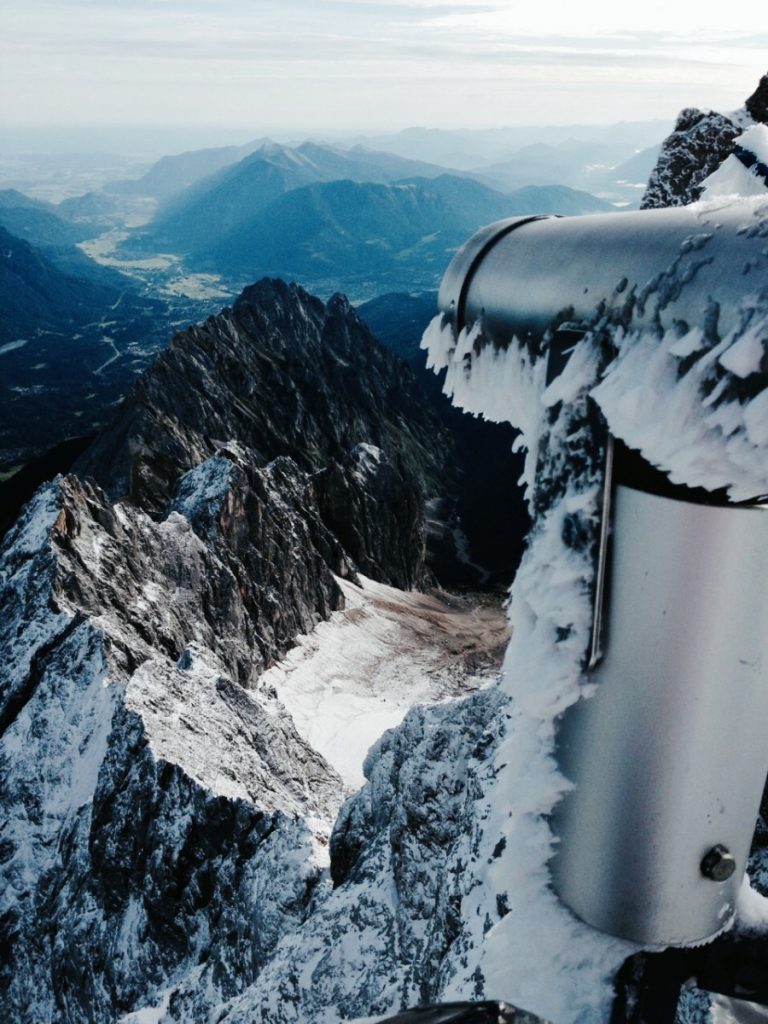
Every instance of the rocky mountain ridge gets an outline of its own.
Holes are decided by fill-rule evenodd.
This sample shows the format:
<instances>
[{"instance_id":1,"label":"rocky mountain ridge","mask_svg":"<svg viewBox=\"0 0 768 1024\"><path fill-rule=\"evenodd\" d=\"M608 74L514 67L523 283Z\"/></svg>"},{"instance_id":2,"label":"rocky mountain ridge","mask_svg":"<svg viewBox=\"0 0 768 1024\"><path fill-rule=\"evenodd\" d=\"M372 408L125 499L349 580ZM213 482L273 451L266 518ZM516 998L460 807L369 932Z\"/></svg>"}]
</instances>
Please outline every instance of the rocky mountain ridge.
<instances>
[{"instance_id":1,"label":"rocky mountain ridge","mask_svg":"<svg viewBox=\"0 0 768 1024\"><path fill-rule=\"evenodd\" d=\"M410 369L378 345L341 295L324 305L297 286L278 281L264 281L245 290L232 308L179 335L131 389L115 419L75 465L75 472L96 479L113 498L125 497L153 515L162 514L181 474L210 457L227 439L235 438L263 465L280 456L290 456L311 479L323 517L364 572L406 588L424 580L424 502L434 498L438 504L450 494L452 440L421 393Z\"/></svg>"},{"instance_id":2,"label":"rocky mountain ridge","mask_svg":"<svg viewBox=\"0 0 768 1024\"><path fill-rule=\"evenodd\" d=\"M326 306L296 286L264 281L248 290L231 310L181 335L134 387L117 418L80 461L79 473L41 487L7 536L0 557L0 772L4 814L0 828L0 1002L7 1020L25 1024L129 1021L133 1012L157 1005L173 1019L197 1020L238 995L261 974L275 949L332 894L327 851L332 824L347 791L335 769L302 737L263 670L345 604L341 584L355 587L358 569L408 588L429 579L424 563L425 499L447 485L450 439L432 412L418 407L418 387L409 370L377 344L341 296ZM453 660L476 664L471 632ZM459 670L451 692L466 684Z\"/></svg>"},{"instance_id":3,"label":"rocky mountain ridge","mask_svg":"<svg viewBox=\"0 0 768 1024\"><path fill-rule=\"evenodd\" d=\"M339 602L339 590L309 535L324 537L311 506L291 505L283 474L297 471L284 463L262 474L262 505L251 495L250 536L244 540L225 511L237 505L238 482L215 462L197 470L198 482L186 478L176 501L198 525L173 510L157 525L137 509L109 502L101 491L68 477L42 489L14 528L4 549L2 589L2 789L4 797L0 918L4 953L0 995L6 1021L112 1021L181 967L206 963L221 989L236 992L292 918L305 915L321 872L313 847L323 839L343 789L336 773L302 741L274 694L244 689L258 672L260 651L287 641L285 613L297 616L289 630L305 629ZM257 560L269 557L272 622L258 610L237 569L248 564L247 547ZM275 864L282 864L278 886L268 891ZM272 545L261 544L268 523Z\"/></svg>"},{"instance_id":4,"label":"rocky mountain ridge","mask_svg":"<svg viewBox=\"0 0 768 1024\"><path fill-rule=\"evenodd\" d=\"M641 203L641 208L686 205L700 198L704 180L721 166L734 151L738 137L752 124L768 124L768 75L764 75L744 106L730 115L688 107L679 114L674 130L665 140Z\"/></svg>"},{"instance_id":5,"label":"rocky mountain ridge","mask_svg":"<svg viewBox=\"0 0 768 1024\"><path fill-rule=\"evenodd\" d=\"M218 172L194 180L160 207L153 221L140 235L152 246L168 246L181 253L193 252L220 238L288 191L311 184L341 180L359 182L390 183L410 175L436 177L445 171L440 167L358 147L346 151L308 141L294 148L268 141L236 161L231 161ZM189 154L175 162L186 160L185 168L196 154ZM209 151L201 151L201 158Z\"/></svg>"}]
</instances>

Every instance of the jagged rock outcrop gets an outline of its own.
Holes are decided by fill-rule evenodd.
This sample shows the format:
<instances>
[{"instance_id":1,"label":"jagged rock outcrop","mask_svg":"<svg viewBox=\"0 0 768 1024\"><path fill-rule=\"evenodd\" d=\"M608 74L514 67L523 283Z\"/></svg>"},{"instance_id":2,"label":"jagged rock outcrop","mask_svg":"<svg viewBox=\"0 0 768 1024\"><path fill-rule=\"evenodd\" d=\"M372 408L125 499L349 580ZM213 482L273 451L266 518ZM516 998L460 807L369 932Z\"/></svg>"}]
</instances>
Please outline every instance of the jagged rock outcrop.
<instances>
[{"instance_id":1,"label":"jagged rock outcrop","mask_svg":"<svg viewBox=\"0 0 768 1024\"><path fill-rule=\"evenodd\" d=\"M294 638L344 603L333 574L351 576L349 562L336 537L322 522L312 479L298 468L290 457L280 457L260 470L248 461L243 450L233 443L182 477L168 507L171 513L181 513L226 567L235 585L246 616L247 663L235 675L244 686L253 682L269 663L286 650ZM219 608L212 608L206 615L215 630L222 619Z\"/></svg>"},{"instance_id":2,"label":"jagged rock outcrop","mask_svg":"<svg viewBox=\"0 0 768 1024\"><path fill-rule=\"evenodd\" d=\"M698 185L732 153L734 141L743 130L726 116L712 111L707 112L693 108L687 108L680 113L673 132L665 141L641 203L642 209L669 206L685 205L698 199Z\"/></svg>"},{"instance_id":3,"label":"jagged rock outcrop","mask_svg":"<svg viewBox=\"0 0 768 1024\"><path fill-rule=\"evenodd\" d=\"M245 290L232 308L179 335L133 387L116 418L73 468L80 475L93 477L114 498L123 496L156 517L163 511L181 474L203 462L228 440L235 439L261 464L286 454L314 477L321 508L335 534L348 540L352 557L382 580L406 588L424 580L425 504L430 497L449 494L455 470L451 463L452 441L408 367L379 345L342 296L333 297L327 306L295 285L265 280ZM359 445L370 445L383 451L381 465L363 479L357 466ZM364 506L370 537L363 532L358 517Z\"/></svg>"},{"instance_id":4,"label":"jagged rock outcrop","mask_svg":"<svg viewBox=\"0 0 768 1024\"><path fill-rule=\"evenodd\" d=\"M5 541L0 572L0 773L4 812L0 832L0 1000L4 1020L18 1022L109 1022L154 998L172 979L191 972L206 991L232 997L256 974L279 938L307 915L322 875L322 849L344 789L337 774L300 736L273 691L247 690L267 659L339 604L340 595L326 558L342 569L345 556L319 520L308 478L287 457L259 470L228 450L183 477L164 517L156 522L131 505L111 503L100 489L68 476L40 490Z\"/></svg>"},{"instance_id":5,"label":"jagged rock outcrop","mask_svg":"<svg viewBox=\"0 0 768 1024\"><path fill-rule=\"evenodd\" d=\"M755 91L745 102L745 107L748 114L755 122L762 123L768 123L768 73L761 78Z\"/></svg>"},{"instance_id":6,"label":"jagged rock outcrop","mask_svg":"<svg viewBox=\"0 0 768 1024\"><path fill-rule=\"evenodd\" d=\"M371 751L364 766L369 783L342 811L331 839L332 869L336 888L319 913L282 941L255 986L227 1005L218 1017L221 1024L243 1024L257 1020L265 1024L346 1019L383 1013L444 998L445 990L466 966L467 923L461 903L477 885L475 867L485 861L482 833L488 790L495 774L493 755L509 721L503 694L490 688L463 701L428 709L414 708L398 730L387 733ZM493 915L476 923L487 930L506 914L506 893L485 893ZM483 997L483 978L479 971L475 982L465 993L467 998ZM342 941L351 928L355 941Z\"/></svg>"},{"instance_id":7,"label":"jagged rock outcrop","mask_svg":"<svg viewBox=\"0 0 768 1024\"><path fill-rule=\"evenodd\" d=\"M768 75L764 75L742 109L730 115L688 107L680 113L674 131L665 141L641 203L641 209L685 205L700 199L702 182L720 167L734 151L737 139L747 127L754 123L768 123Z\"/></svg>"}]
</instances>

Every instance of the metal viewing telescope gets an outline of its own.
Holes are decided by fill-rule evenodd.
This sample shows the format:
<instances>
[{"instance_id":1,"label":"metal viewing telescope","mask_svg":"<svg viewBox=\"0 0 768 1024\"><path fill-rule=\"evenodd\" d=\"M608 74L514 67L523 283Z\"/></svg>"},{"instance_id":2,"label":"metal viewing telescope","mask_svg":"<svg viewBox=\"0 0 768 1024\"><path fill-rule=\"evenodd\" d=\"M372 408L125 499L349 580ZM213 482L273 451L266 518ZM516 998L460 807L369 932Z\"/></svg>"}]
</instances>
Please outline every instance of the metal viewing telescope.
<instances>
[{"instance_id":1,"label":"metal viewing telescope","mask_svg":"<svg viewBox=\"0 0 768 1024\"><path fill-rule=\"evenodd\" d=\"M602 522L596 547L592 645L584 668L596 684L594 696L579 699L558 722L556 750L562 773L575 785L557 808L552 823L559 844L551 865L555 892L580 918L603 931L651 946L684 946L708 941L730 923L743 876L768 769L768 508L758 499L736 505L721 497L677 487L607 438ZM484 342L503 349L515 337L549 362L548 382L560 375L596 309L619 317L631 300L631 326L685 331L695 327L720 337L743 322L745 297L768 287L768 232L755 221L745 228L744 210L735 205L718 208L684 208L563 218L513 218L482 228L454 257L440 288L439 307L458 333L481 322ZM757 374L768 374L767 354Z\"/></svg>"}]
</instances>

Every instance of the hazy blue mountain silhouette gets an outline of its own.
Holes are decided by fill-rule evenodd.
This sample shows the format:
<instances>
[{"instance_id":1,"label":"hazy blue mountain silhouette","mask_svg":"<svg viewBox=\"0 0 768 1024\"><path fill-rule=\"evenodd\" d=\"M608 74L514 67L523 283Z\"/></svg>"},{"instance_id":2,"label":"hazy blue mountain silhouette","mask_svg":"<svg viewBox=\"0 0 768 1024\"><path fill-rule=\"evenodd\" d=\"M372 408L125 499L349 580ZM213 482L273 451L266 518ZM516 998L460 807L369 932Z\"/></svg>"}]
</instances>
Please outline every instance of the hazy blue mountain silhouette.
<instances>
[{"instance_id":1,"label":"hazy blue mountain silhouette","mask_svg":"<svg viewBox=\"0 0 768 1024\"><path fill-rule=\"evenodd\" d=\"M237 162L192 184L160 209L153 222L141 235L148 248L166 247L176 252L186 253L213 242L249 218L285 192L316 182L344 179L359 181L390 182L409 175L433 177L443 173L443 168L357 147L347 151L308 142L295 148L268 142Z\"/></svg>"},{"instance_id":2,"label":"hazy blue mountain silhouette","mask_svg":"<svg viewBox=\"0 0 768 1024\"><path fill-rule=\"evenodd\" d=\"M73 223L61 216L54 204L31 198L15 189L2 189L0 193L0 226L16 237L36 246L61 246L70 245L92 236L93 232L86 226Z\"/></svg>"},{"instance_id":3,"label":"hazy blue mountain silhouette","mask_svg":"<svg viewBox=\"0 0 768 1024\"><path fill-rule=\"evenodd\" d=\"M435 289L454 250L479 226L507 216L554 213L576 213L608 208L608 204L560 186L523 189L507 196L470 179L446 175L433 179L416 178L390 185L344 181L317 183L284 193L249 217L244 214L226 233L204 239L189 256L193 267L219 273L236 283L267 275L297 280L324 293L340 289L363 299L387 291L413 291Z\"/></svg>"}]
</instances>

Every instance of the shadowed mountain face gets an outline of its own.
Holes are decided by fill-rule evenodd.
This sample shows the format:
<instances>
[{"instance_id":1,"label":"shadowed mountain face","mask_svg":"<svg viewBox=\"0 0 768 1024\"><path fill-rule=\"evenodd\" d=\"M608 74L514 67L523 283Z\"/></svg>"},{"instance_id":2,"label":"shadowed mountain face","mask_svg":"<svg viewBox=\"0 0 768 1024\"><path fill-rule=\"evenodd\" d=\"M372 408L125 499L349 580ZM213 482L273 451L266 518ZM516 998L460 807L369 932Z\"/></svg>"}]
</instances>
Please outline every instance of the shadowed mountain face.
<instances>
[{"instance_id":1,"label":"shadowed mountain face","mask_svg":"<svg viewBox=\"0 0 768 1024\"><path fill-rule=\"evenodd\" d=\"M160 209L153 222L139 237L143 245L185 253L204 248L253 216L284 193L309 184L343 179L361 182L391 182L409 175L434 177L444 172L440 167L358 147L347 151L307 142L294 149L274 143L266 143L241 159L229 161L220 171L195 179L185 188L194 153L175 158L165 158L145 177L176 174L181 183L175 196ZM221 150L201 153L223 154L234 152Z\"/></svg>"},{"instance_id":2,"label":"shadowed mountain face","mask_svg":"<svg viewBox=\"0 0 768 1024\"><path fill-rule=\"evenodd\" d=\"M115 498L124 496L154 516L164 511L180 476L213 454L223 444L235 439L262 465L280 456L289 456L311 477L323 518L362 571L400 586L413 586L424 578L425 503L449 504L455 490L454 444L408 367L380 346L340 295L325 305L296 286L277 281L263 281L245 290L232 308L179 335L132 388L113 423L75 465L76 472L93 477Z\"/></svg>"},{"instance_id":3,"label":"shadowed mountain face","mask_svg":"<svg viewBox=\"0 0 768 1024\"><path fill-rule=\"evenodd\" d=\"M468 539L472 558L478 563L492 569L488 582L511 579L522 555L523 538L527 535L530 523L519 479L523 472L523 456L512 451L517 432L508 424L493 423L459 411L441 391L445 375L426 370L426 352L420 348L421 339L437 308L437 294L429 292L415 295L400 293L384 295L358 306L357 311L380 341L410 363L428 394L442 422L453 438L460 475L458 484L457 525Z\"/></svg>"},{"instance_id":4,"label":"shadowed mountain face","mask_svg":"<svg viewBox=\"0 0 768 1024\"><path fill-rule=\"evenodd\" d=\"M94 233L87 227L79 225L60 215L60 211L52 204L31 198L14 189L0 190L0 225L13 235L38 246L69 246L90 236Z\"/></svg>"},{"instance_id":5,"label":"shadowed mountain face","mask_svg":"<svg viewBox=\"0 0 768 1024\"><path fill-rule=\"evenodd\" d=\"M0 466L14 466L68 438L92 432L110 416L114 404L142 364L166 337L167 312L161 302L138 294L131 280L107 268L99 267L74 247L41 248L15 237L0 227Z\"/></svg>"},{"instance_id":6,"label":"shadowed mountain face","mask_svg":"<svg viewBox=\"0 0 768 1024\"><path fill-rule=\"evenodd\" d=\"M119 298L120 292L111 285L101 283L83 275L67 274L46 252L11 234L0 226L0 311L0 343L29 338L43 330L57 330L93 320Z\"/></svg>"},{"instance_id":7,"label":"shadowed mountain face","mask_svg":"<svg viewBox=\"0 0 768 1024\"><path fill-rule=\"evenodd\" d=\"M339 289L364 299L389 290L413 291L436 288L453 251L479 226L507 216L547 213L573 213L605 208L600 201L558 186L524 189L506 196L470 179L444 175L434 179L412 178L392 185L344 180L317 183L286 190L283 171L260 168L273 194L271 200L220 204L223 198L217 194L214 205L186 223L193 235L165 239L169 244L188 245L186 259L190 267L223 275L226 279L238 283L264 275L299 280L324 295Z\"/></svg>"}]
</instances>

